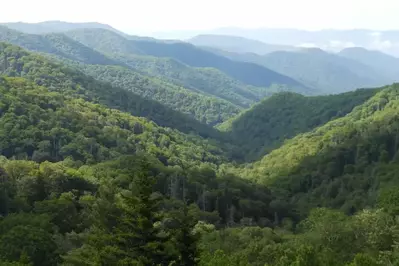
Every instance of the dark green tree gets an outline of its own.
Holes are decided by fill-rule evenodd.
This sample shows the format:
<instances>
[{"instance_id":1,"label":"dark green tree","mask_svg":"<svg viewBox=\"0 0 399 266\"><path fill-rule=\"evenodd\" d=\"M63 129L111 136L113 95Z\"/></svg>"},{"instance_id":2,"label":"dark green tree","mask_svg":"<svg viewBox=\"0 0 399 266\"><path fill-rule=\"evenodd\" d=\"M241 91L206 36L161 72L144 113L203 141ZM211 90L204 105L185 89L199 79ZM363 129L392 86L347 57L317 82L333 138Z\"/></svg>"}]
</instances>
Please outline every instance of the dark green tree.
<instances>
[{"instance_id":1,"label":"dark green tree","mask_svg":"<svg viewBox=\"0 0 399 266\"><path fill-rule=\"evenodd\" d=\"M124 258L122 260L124 265L135 265L135 263L139 265L167 265L175 259L170 257L166 251L166 244L169 239L161 230L160 224L162 217L159 213L159 204L162 198L153 192L153 188L155 184L155 177L150 174L150 167L148 161L141 160L139 170L134 174L132 193L122 193L123 205L123 214L118 218L118 223L113 232L116 244Z\"/></svg>"}]
</instances>

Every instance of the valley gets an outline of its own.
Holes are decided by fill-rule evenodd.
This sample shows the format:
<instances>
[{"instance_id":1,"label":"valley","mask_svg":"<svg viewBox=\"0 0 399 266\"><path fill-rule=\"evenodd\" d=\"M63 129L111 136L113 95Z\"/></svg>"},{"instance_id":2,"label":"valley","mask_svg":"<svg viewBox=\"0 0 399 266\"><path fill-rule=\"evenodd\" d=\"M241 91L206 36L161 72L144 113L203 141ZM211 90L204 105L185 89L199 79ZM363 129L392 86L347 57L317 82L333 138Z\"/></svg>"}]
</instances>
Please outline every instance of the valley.
<instances>
[{"instance_id":1,"label":"valley","mask_svg":"<svg viewBox=\"0 0 399 266\"><path fill-rule=\"evenodd\" d=\"M241 37L222 35L202 35L186 40L166 40L130 35L105 24L48 21L40 23L4 23L0 28L0 266L43 265L87 266L108 265L233 265L323 266L395 265L399 262L397 249L399 204L399 83L399 59L391 55L362 48L347 48L337 52L266 43Z\"/></svg>"}]
</instances>

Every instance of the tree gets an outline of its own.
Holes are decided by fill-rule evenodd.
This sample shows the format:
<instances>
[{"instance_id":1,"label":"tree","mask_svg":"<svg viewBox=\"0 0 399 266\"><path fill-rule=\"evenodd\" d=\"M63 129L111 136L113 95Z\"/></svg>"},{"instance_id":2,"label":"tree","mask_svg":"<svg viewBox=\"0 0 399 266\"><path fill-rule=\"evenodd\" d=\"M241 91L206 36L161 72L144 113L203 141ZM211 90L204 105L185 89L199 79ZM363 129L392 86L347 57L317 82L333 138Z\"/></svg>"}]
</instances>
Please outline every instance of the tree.
<instances>
[{"instance_id":1,"label":"tree","mask_svg":"<svg viewBox=\"0 0 399 266\"><path fill-rule=\"evenodd\" d=\"M118 224L114 231L114 235L118 247L126 257L125 261L137 261L145 265L168 265L172 260L165 251L165 244L168 240L162 233L156 223L161 221L161 217L159 214L159 204L161 199L158 195L153 193L153 187L156 181L154 176L149 173L150 167L149 163L145 160L140 160L139 170L134 174L133 183L133 193L121 194L123 201L123 212L121 216L118 220Z\"/></svg>"},{"instance_id":2,"label":"tree","mask_svg":"<svg viewBox=\"0 0 399 266\"><path fill-rule=\"evenodd\" d=\"M388 213L393 216L395 216L399 215L399 192L398 187L394 186L395 187L390 187L382 189L380 191L378 199L378 206L382 208Z\"/></svg>"},{"instance_id":3,"label":"tree","mask_svg":"<svg viewBox=\"0 0 399 266\"><path fill-rule=\"evenodd\" d=\"M79 250L72 251L69 255L65 257L66 264L77 261L83 265L93 265L87 262L91 253L94 260L103 265L168 265L173 261L177 261L176 257L169 255L166 249L169 239L167 235L161 229L161 225L162 216L159 212L159 204L162 198L157 194L153 193L153 187L155 183L155 177L150 174L150 167L148 162L143 159L131 161L131 176L133 180L130 191L123 191L119 195L119 202L117 202L115 207L119 208L119 212L116 212L106 219L102 218L103 222L98 226L92 227L91 232L84 244ZM110 229L108 219L115 220Z\"/></svg>"},{"instance_id":4,"label":"tree","mask_svg":"<svg viewBox=\"0 0 399 266\"><path fill-rule=\"evenodd\" d=\"M172 230L172 234L174 239L176 248L180 254L178 261L179 265L197 265L198 261L199 253L197 245L199 240L199 233L194 228L197 222L189 211L188 207L184 202L180 211L172 212L172 216L177 223L175 225L175 230Z\"/></svg>"}]
</instances>

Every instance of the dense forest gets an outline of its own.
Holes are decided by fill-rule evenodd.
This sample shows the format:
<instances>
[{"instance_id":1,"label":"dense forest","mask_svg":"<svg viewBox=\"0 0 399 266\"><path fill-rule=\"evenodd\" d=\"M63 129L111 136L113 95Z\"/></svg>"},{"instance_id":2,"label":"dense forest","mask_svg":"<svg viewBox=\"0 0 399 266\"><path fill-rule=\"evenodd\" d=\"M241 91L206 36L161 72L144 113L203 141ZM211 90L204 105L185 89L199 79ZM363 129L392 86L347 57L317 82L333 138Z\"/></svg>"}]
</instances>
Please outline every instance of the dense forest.
<instances>
[{"instance_id":1,"label":"dense forest","mask_svg":"<svg viewBox=\"0 0 399 266\"><path fill-rule=\"evenodd\" d=\"M335 95L312 96L311 89L294 80L257 65L233 61L188 44L136 38L111 29L86 29L83 25L43 23L40 29L26 28L28 32L44 31L44 35L22 33L3 27L0 33L0 68L0 266L37 266L45 265L88 266L110 265L289 266L370 266L399 264L398 233L399 198L398 165L399 137L399 83L373 89L362 89ZM13 27L25 28L22 23Z\"/></svg>"},{"instance_id":2,"label":"dense forest","mask_svg":"<svg viewBox=\"0 0 399 266\"><path fill-rule=\"evenodd\" d=\"M130 38L110 30L92 28L71 30L64 33L49 33L44 35L26 34L0 26L0 40L20 46L30 50L44 53L75 65L79 63L80 69L88 75L94 76L103 75L106 81L114 83L116 79L107 73L112 65L120 68L113 68L112 72L118 71L123 73L127 80L136 79L143 79L151 85L151 91L141 84L135 86L134 92L145 98L155 100L177 111L185 113L198 120L213 126L223 122L237 114L242 108L246 108L273 93L285 90L314 95L318 91L311 89L290 78L255 64L251 64L233 61L187 44L173 44L139 38ZM132 90L130 82L121 84L121 80L117 79L115 85ZM162 55L155 54L158 51L165 51ZM193 58L185 62L184 58ZM260 79L254 83L255 78Z\"/></svg>"},{"instance_id":3,"label":"dense forest","mask_svg":"<svg viewBox=\"0 0 399 266\"><path fill-rule=\"evenodd\" d=\"M280 146L285 140L293 137L300 133L306 132L335 118L341 117L351 112L353 108L361 104L370 98L376 93L376 89L360 89L355 91L336 95L307 97L295 93L287 92L279 93L265 99L251 108L247 110L218 126L219 129L227 133L234 139L235 143L240 144L242 149L245 149L246 156L249 160L256 159L265 154Z\"/></svg>"}]
</instances>

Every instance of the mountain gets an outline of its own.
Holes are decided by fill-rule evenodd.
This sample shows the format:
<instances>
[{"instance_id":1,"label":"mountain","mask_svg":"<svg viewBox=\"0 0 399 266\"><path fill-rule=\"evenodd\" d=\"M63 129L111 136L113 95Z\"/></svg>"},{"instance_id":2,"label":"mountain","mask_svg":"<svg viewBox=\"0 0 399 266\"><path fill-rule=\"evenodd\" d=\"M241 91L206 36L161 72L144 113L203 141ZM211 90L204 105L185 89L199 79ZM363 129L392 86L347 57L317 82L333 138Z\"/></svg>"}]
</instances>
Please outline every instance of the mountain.
<instances>
[{"instance_id":1,"label":"mountain","mask_svg":"<svg viewBox=\"0 0 399 266\"><path fill-rule=\"evenodd\" d=\"M318 47L325 50L337 52L343 49L351 47L362 47L373 50L378 50L395 56L399 56L399 50L397 45L399 42L399 31L395 30L371 30L363 29L345 30L323 29L325 30L310 31L294 29L282 29L262 28L254 29L232 28L222 28L209 31L206 34L227 35L238 36L259 41L266 43L292 46L299 47ZM196 32L191 35L192 37L201 33Z\"/></svg>"},{"instance_id":2,"label":"mountain","mask_svg":"<svg viewBox=\"0 0 399 266\"><path fill-rule=\"evenodd\" d=\"M130 82L129 84L123 87L149 99L157 100L162 103L166 102L169 106L178 111L182 111L187 114L196 118L200 121L213 125L224 121L240 111L240 107L219 98L210 98L210 95L202 95L195 91L189 90L175 85L163 80L155 80L148 77L144 77L139 73L129 70L127 65L124 63L106 56L62 34L53 34L41 35L25 34L0 26L0 40L7 41L33 51L37 51L58 56L56 57L72 60L77 62L86 63L85 65L78 64L81 69L94 68L89 64L100 65L104 65L104 69L110 66L120 66L119 70L125 68L126 80L133 75L135 83ZM263 96L252 95L250 100L241 97L238 105L247 106ZM206 88L213 90L215 86L209 78L200 76L208 84ZM191 77L198 76L196 71L192 71L188 67L182 66L188 70L187 74ZM138 84L138 76L141 81L147 82L145 86ZM102 80L110 83L114 80L112 76L108 76L109 80ZM87 72L98 78L98 73ZM140 65L138 70L143 71L142 65ZM231 89L235 86L240 90L239 85L233 85ZM148 80L152 80L156 81L148 84ZM185 98L180 97L182 92L185 96ZM179 82L183 85L187 85L187 83ZM154 94L149 92L154 90ZM152 60L148 61L151 65ZM205 105L210 108L204 108ZM161 96L157 94L161 92ZM202 103L202 107L198 106ZM174 98L171 101L170 97ZM175 71L179 70L177 67Z\"/></svg>"},{"instance_id":3,"label":"mountain","mask_svg":"<svg viewBox=\"0 0 399 266\"><path fill-rule=\"evenodd\" d=\"M379 189L398 185L396 175L398 167L397 161L399 148L399 101L399 84L380 88L374 96L356 107L350 113L343 117L334 119L323 125L286 141L283 145L252 165L242 169L242 175L262 183L268 183L269 187L286 197L287 202L296 208L297 212L305 214L312 208L320 206L339 209L350 214L368 206L373 206L377 199Z\"/></svg>"},{"instance_id":4,"label":"mountain","mask_svg":"<svg viewBox=\"0 0 399 266\"><path fill-rule=\"evenodd\" d=\"M107 57L106 56L87 47L62 34L49 34L43 35L27 34L16 31L0 25L0 41L8 42L30 50L40 52L52 54L73 60L93 64L97 64L114 65L119 63Z\"/></svg>"},{"instance_id":5,"label":"mountain","mask_svg":"<svg viewBox=\"0 0 399 266\"><path fill-rule=\"evenodd\" d=\"M353 59L326 52L317 48L307 48L296 52L284 52L286 51L275 52L262 56L254 54L244 54L228 53L224 52L223 55L227 56L231 59L244 61L248 61L262 65L300 81L309 87L318 89L327 94L343 92L353 90L357 88L376 87L391 83L395 81L390 75L371 66L362 63Z\"/></svg>"},{"instance_id":6,"label":"mountain","mask_svg":"<svg viewBox=\"0 0 399 266\"><path fill-rule=\"evenodd\" d=\"M166 239L151 232L151 243L167 243L168 253L162 261L177 262L185 251L178 240L181 231L186 232L182 227L193 229L195 224L209 226L222 225L250 217L266 220L272 219L273 215L269 203L271 199L270 191L266 188L230 175L217 174L213 167L224 160L218 148L197 137L189 136L168 128L163 128L148 120L62 93L19 77L0 77L1 108L0 123L1 170L0 233L0 247L1 265L42 265L49 266L62 263L75 265L89 255L94 265L115 265L126 262L127 255L115 255L124 248L118 244L110 249L108 245L120 242L121 238L111 237L121 230L124 235L134 229L127 230L123 221L129 214L128 224L145 224L135 231L138 235L158 229L152 224L155 220L162 225L162 233L171 236ZM153 261L155 256L150 252L145 261ZM129 261L144 261L143 254ZM92 245L108 252L94 252ZM233 208L236 213L232 221L229 214ZM199 240L193 236L195 248ZM54 86L58 79L54 76ZM180 265L193 265L188 262ZM136 209L132 213L128 208ZM186 200L191 202L188 206Z\"/></svg>"},{"instance_id":7,"label":"mountain","mask_svg":"<svg viewBox=\"0 0 399 266\"><path fill-rule=\"evenodd\" d=\"M274 84L297 88L298 90L307 91L309 89L293 79L277 73L268 69L252 63L238 62L219 56L186 43L168 43L152 41L133 40L129 40L111 32L99 29L87 29L68 32L66 34L70 37L80 42L85 45L102 52L106 54L130 54L172 58L192 67L210 67L215 68L244 84L261 87L268 87Z\"/></svg>"},{"instance_id":8,"label":"mountain","mask_svg":"<svg viewBox=\"0 0 399 266\"><path fill-rule=\"evenodd\" d=\"M41 56L26 52L16 46L0 43L0 199L0 256L2 265L38 265L76 264L87 260L86 255L95 266L104 263L108 265L126 264L143 264L154 259L152 252L130 259L120 253L126 243L120 245L122 238L112 236L121 232L132 240L134 231L139 235L148 234L151 238L151 245L167 246L168 252L160 262L169 264L183 260L182 265L193 265L180 254L187 254L179 239L191 239L195 249L199 239L195 235L190 236L195 224L214 227L237 222L248 217L265 224L273 217L273 209L268 207L272 196L267 188L233 176L216 173L217 166L227 161L226 150L209 140L199 137L195 128L195 134L186 134L172 128L164 128L145 118L133 116L133 112L140 113L147 108L152 109L148 118L156 120L156 111L165 116L160 121L165 124L174 119L173 114L167 108L156 110L157 105L142 99L143 108L131 100L130 93L89 78L77 71L54 63ZM158 222L167 238L154 232L161 231L153 221ZM148 241L145 235L138 248L145 247ZM179 115L180 123L189 123L185 116ZM136 239L128 245L136 246ZM127 230L125 221L132 226ZM133 98L138 102L139 96Z\"/></svg>"},{"instance_id":9,"label":"mountain","mask_svg":"<svg viewBox=\"0 0 399 266\"><path fill-rule=\"evenodd\" d=\"M44 34L62 32L79 29L92 28L96 28L109 30L122 35L126 35L126 34L106 24L95 22L76 23L60 21L43 21L45 22L33 23L18 22L4 23L0 24L8 27L8 28L16 30L24 33L35 34Z\"/></svg>"},{"instance_id":10,"label":"mountain","mask_svg":"<svg viewBox=\"0 0 399 266\"><path fill-rule=\"evenodd\" d=\"M114 65L129 68L135 71L135 76L145 76L158 80L156 87L161 87L163 96L165 92L170 96L161 97L142 90L135 90L135 92L149 99L154 99L171 107L175 110L183 112L201 121L211 125L219 124L238 113L241 108L245 108L265 97L281 90L290 90L308 94L317 93L289 78L287 84L279 84L278 78L284 77L278 74L275 78L276 82L267 87L259 87L246 84L228 75L219 69L208 67L195 67L182 63L179 59L149 56L138 43L150 43L168 47L176 43L153 42L129 39L110 31L99 29L88 29L66 32L69 37L60 33L55 33L43 35L24 34L4 27L0 27L0 40L6 41L34 51L38 51L48 54L55 55L60 58L76 61L87 64L104 65ZM176 97L182 90L178 88L183 88L184 94L191 99L183 102L183 97L176 101ZM220 57L216 57L216 63L228 64L227 59ZM204 104L210 108L199 107L199 96ZM192 52L192 56L202 56L195 48ZM171 96L174 101L166 102ZM112 76L109 80L102 80L112 82ZM245 71L251 71L250 67ZM125 71L132 73L129 69ZM287 86L290 82L294 83ZM244 66L243 70L248 67Z\"/></svg>"},{"instance_id":11,"label":"mountain","mask_svg":"<svg viewBox=\"0 0 399 266\"><path fill-rule=\"evenodd\" d=\"M77 65L72 63L72 66L76 67L86 74L98 80L111 83L112 85L135 93L145 98L155 100L172 109L188 115L202 122L212 126L220 123L239 113L242 109L240 106L232 104L231 102L215 97L211 94L208 95L178 86L156 77L146 76L139 73L128 68L117 66L87 65Z\"/></svg>"},{"instance_id":12,"label":"mountain","mask_svg":"<svg viewBox=\"0 0 399 266\"><path fill-rule=\"evenodd\" d=\"M258 41L236 36L220 35L199 35L194 37L187 40L187 42L197 46L211 47L219 49L230 52L239 53L253 53L261 55L277 51L292 51L297 49L296 47L280 45L270 44L265 43Z\"/></svg>"},{"instance_id":13,"label":"mountain","mask_svg":"<svg viewBox=\"0 0 399 266\"><path fill-rule=\"evenodd\" d=\"M63 45L50 45L59 53L39 55L10 44L0 43L0 265L48 266L63 265L268 265L288 266L397 265L399 256L398 240L399 190L398 174L399 138L399 84L337 95L308 97L289 92L275 94L223 125L229 133L222 133L160 103L143 98L133 92L148 93L161 101L187 102L188 106L180 107L183 113L214 105L203 105L203 101L218 99L218 103L227 101L195 88L181 88L169 82L180 69L187 68L195 72L196 68L172 58L159 58L141 47L142 54L127 53L102 55L118 64L87 64L91 59ZM259 147L268 149L268 154L259 161L242 165L238 160ZM220 70L211 67L211 74L217 73L239 82ZM302 52L324 56L324 51L311 49ZM141 72L131 66L140 58ZM212 109L211 114L201 111L207 120L218 109ZM63 57L59 51L65 52L70 58ZM263 88L251 86L254 92ZM201 67L202 74L210 70ZM173 71L167 69L175 64ZM150 64L150 58L157 64Z\"/></svg>"},{"instance_id":14,"label":"mountain","mask_svg":"<svg viewBox=\"0 0 399 266\"><path fill-rule=\"evenodd\" d=\"M344 49L338 53L340 54L338 55L348 58L352 59L374 68L379 71L388 75L397 82L399 79L399 58L388 55L379 51L369 50L363 48L357 47L353 47L355 48L350 48Z\"/></svg>"},{"instance_id":15,"label":"mountain","mask_svg":"<svg viewBox=\"0 0 399 266\"><path fill-rule=\"evenodd\" d=\"M264 88L247 85L234 79L220 71L213 68L193 68L174 59L170 58L161 58L150 56L124 55L117 55L114 58L122 62L142 74L166 80L174 84L185 87L195 92L202 93L226 100L235 105L243 107L247 107L251 104L272 93L280 87L278 86L272 86L268 88ZM282 89L287 88L282 85Z\"/></svg>"},{"instance_id":16,"label":"mountain","mask_svg":"<svg viewBox=\"0 0 399 266\"><path fill-rule=\"evenodd\" d=\"M261 101L239 115L229 120L218 126L219 129L231 135L235 142L240 144L244 152L248 159L256 159L279 147L287 140L301 133L307 132L336 118L342 117L351 112L353 108L365 102L376 93L376 89L363 89L336 95L306 97L302 95L288 92L278 93Z\"/></svg>"},{"instance_id":17,"label":"mountain","mask_svg":"<svg viewBox=\"0 0 399 266\"><path fill-rule=\"evenodd\" d=\"M364 29L342 30L333 29L313 30L311 31L307 30L284 28L245 28L227 27L212 30L194 31L187 30L183 31L159 32L152 34L153 37L164 39L179 39L184 40L192 38L199 35L212 35L235 36L258 41L269 44L297 47L318 47L325 50L333 52L338 52L343 49L351 47L363 47L372 50L378 50L394 56L399 56L399 30L372 30Z\"/></svg>"},{"instance_id":18,"label":"mountain","mask_svg":"<svg viewBox=\"0 0 399 266\"><path fill-rule=\"evenodd\" d=\"M112 86L107 83L100 82L83 74L75 69L66 67L36 54L32 54L25 51L18 47L1 43L0 50L1 73L11 76L19 76L33 80L39 85L43 85L63 93L76 95L85 99L90 99L106 105L111 108L118 109L132 114L138 116L146 117L162 126L174 128L186 133L193 132L205 136L216 136L220 135L217 131L181 113L168 108L157 102L145 99L129 91Z\"/></svg>"},{"instance_id":19,"label":"mountain","mask_svg":"<svg viewBox=\"0 0 399 266\"><path fill-rule=\"evenodd\" d=\"M200 152L192 158L184 158L184 154L172 155L166 146L162 144L153 150L153 154L159 158L168 158L170 163L177 160L177 156L187 162L198 157L215 163L219 160L217 155L198 150L199 145L194 143L201 139L188 141L188 137L176 131L165 129L160 127L154 123L143 118L134 117L129 114L107 108L101 105L87 102L82 99L42 87L22 78L2 78L0 81L3 98L2 103L1 131L2 155L8 157L16 156L20 158L29 158L40 162L45 160L58 161L71 156L74 160L78 160L84 163L106 161L124 154L133 154L140 150L150 153L153 137L170 142L166 145L191 145ZM10 108L14 105L18 106L18 109ZM30 118L20 114L29 114ZM27 118L33 121L27 123ZM180 147L184 150L189 147ZM21 144L27 142L25 146Z\"/></svg>"}]
</instances>

